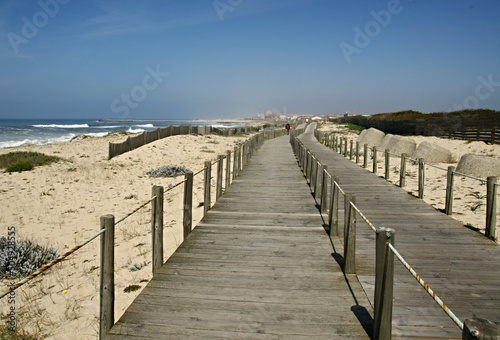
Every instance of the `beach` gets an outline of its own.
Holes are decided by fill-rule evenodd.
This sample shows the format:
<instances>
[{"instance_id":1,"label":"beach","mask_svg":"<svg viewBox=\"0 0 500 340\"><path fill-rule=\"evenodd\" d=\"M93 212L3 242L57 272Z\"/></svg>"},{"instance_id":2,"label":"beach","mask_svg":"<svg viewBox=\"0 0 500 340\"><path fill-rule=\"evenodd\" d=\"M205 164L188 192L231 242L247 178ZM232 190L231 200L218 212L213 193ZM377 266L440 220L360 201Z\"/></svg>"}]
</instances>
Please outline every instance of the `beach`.
<instances>
[{"instance_id":1,"label":"beach","mask_svg":"<svg viewBox=\"0 0 500 340\"><path fill-rule=\"evenodd\" d=\"M37 167L30 171L18 173L0 173L0 215L1 235L6 236L9 225L15 227L15 236L17 240L29 239L46 246L53 246L61 254L96 233L100 228L100 216L112 213L117 221L151 198L152 185L162 185L166 189L183 180L183 176L172 178L151 178L145 172L166 165L183 165L195 173L204 168L204 161L216 160L217 156L233 150L235 145L244 141L246 136L223 137L214 135L178 135L159 140L108 160L108 143L125 141L126 135L112 134L104 137L77 138L70 142L41 145L26 145L18 147L0 149L0 154L16 151L35 151L62 157L65 161ZM24 329L31 334L43 335L50 339L95 339L98 335L100 254L99 237L64 261L16 291L16 319L19 329ZM151 207L149 204L116 226L115 261L115 319L116 321L141 290L125 293L124 289L133 285L143 288L151 278ZM165 194L164 211L164 255L166 259L182 241L182 206L183 186L181 185ZM194 177L193 196L193 226L203 217L203 172ZM2 315L8 314L7 298L0 302ZM143 266L140 270L132 271L128 268L132 265Z\"/></svg>"},{"instance_id":2,"label":"beach","mask_svg":"<svg viewBox=\"0 0 500 340\"><path fill-rule=\"evenodd\" d=\"M119 143L127 138L122 134L111 134L103 137L76 138L70 142L41 145L30 145L0 149L0 154L16 151L36 151L62 157L65 161L35 168L31 171L18 173L0 173L0 235L6 235L9 226L15 227L16 240L29 239L43 245L52 246L61 254L95 234L100 228L100 216L112 213L117 221L150 199L153 185L163 185L165 190L183 180L183 176L175 178L151 178L145 172L166 165L184 165L195 173L202 169L205 161L215 159L245 140L246 136L223 137L214 135L178 135L159 140L108 160L108 142ZM42 335L50 339L94 339L98 336L100 261L100 243L99 237L65 260L15 292L16 320L20 329L24 329L31 334ZM116 226L115 259L115 322L125 310L151 278L151 206L147 205ZM453 217L473 228L484 229L485 211L484 198L485 186L478 181L457 178ZM164 240L165 260L182 241L182 207L183 185L166 193L164 207ZM462 155L469 152L500 157L500 145L417 136L413 137L419 143L425 140L445 146L451 150L456 161ZM432 167L426 167L425 201L438 209L444 208L446 173ZM203 173L194 177L193 212L193 227L203 216ZM405 189L415 195L417 188L416 167L408 163ZM357 134L335 124L323 124L319 129L357 139ZM391 160L391 179L396 185L399 180L397 158ZM0 304L2 315L8 314L9 304L3 298ZM133 285L141 287L134 292L124 292ZM383 163L379 163L378 172L383 176ZM443 168L453 164L434 164ZM142 269L131 270L134 266Z\"/></svg>"}]
</instances>

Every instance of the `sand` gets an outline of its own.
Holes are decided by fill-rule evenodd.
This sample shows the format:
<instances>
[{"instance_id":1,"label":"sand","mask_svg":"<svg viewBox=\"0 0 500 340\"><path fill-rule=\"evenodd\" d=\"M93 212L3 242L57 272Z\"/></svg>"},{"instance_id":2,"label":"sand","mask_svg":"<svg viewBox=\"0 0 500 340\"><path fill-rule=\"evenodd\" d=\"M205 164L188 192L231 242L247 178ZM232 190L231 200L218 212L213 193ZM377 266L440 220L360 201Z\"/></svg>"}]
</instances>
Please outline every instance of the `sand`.
<instances>
[{"instance_id":1,"label":"sand","mask_svg":"<svg viewBox=\"0 0 500 340\"><path fill-rule=\"evenodd\" d=\"M493 157L500 159L500 145L474 141L453 140L435 137L423 136L410 136L418 145L424 141L432 143L450 150L452 155L450 163L435 163L425 165L425 180L424 201L437 209L444 210L445 205L447 172L448 166L456 166L463 155L472 154ZM466 226L484 233L486 217L486 186L484 182L457 175L455 175L454 188L453 213L452 217L459 221ZM418 165L408 161L406 170L407 174L405 190L414 195L418 196ZM358 134L347 130L344 125L325 123L319 129L320 131L340 134L356 141ZM390 162L391 171L389 180L396 185L399 185L399 171L401 163L400 157L391 157ZM384 176L385 166L383 153L379 153L377 172L380 176ZM497 240L500 236L500 218L497 218ZM372 163L369 157L367 172L372 170ZM364 158L360 157L360 163L361 167Z\"/></svg>"},{"instance_id":2,"label":"sand","mask_svg":"<svg viewBox=\"0 0 500 340\"><path fill-rule=\"evenodd\" d=\"M31 239L40 244L54 246L60 254L93 235L100 229L100 215L113 214L117 220L151 198L152 185L168 187L183 180L183 176L175 178L152 178L146 175L147 171L163 165L184 165L195 173L203 168L205 160L215 160L219 154L224 154L247 137L222 137L214 135L182 135L165 138L107 161L108 143L124 141L125 136L110 136L99 138L90 138L57 144L0 149L0 154L19 150L40 152L61 157L68 161L35 168L31 171L11 174L0 172L0 235L6 236L8 226L16 226L16 239ZM47 273L16 291L16 317L19 327L33 334L44 335L51 339L95 339L98 335L100 242L99 238L77 252L66 261L53 267ZM151 209L149 204L116 227L115 281L116 285L115 320L119 317L151 278ZM167 193L164 205L164 240L165 260L182 241L182 207L183 185ZM203 207L198 204L203 201L203 173L194 177L193 214L193 226L203 217ZM1 313L6 316L9 306L6 297L0 301ZM137 271L130 271L128 266L145 262L146 266ZM137 285L142 288L137 291L125 294L124 289L131 285Z\"/></svg>"}]
</instances>

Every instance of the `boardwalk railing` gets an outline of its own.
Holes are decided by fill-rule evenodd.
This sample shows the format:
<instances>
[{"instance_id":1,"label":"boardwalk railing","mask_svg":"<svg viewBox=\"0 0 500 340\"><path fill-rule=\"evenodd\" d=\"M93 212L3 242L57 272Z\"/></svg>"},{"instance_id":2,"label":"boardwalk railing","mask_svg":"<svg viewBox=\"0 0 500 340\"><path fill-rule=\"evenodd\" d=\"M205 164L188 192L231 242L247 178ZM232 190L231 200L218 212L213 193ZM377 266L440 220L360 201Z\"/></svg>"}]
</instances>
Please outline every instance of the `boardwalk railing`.
<instances>
[{"instance_id":1,"label":"boardwalk railing","mask_svg":"<svg viewBox=\"0 0 500 340\"><path fill-rule=\"evenodd\" d=\"M462 331L462 339L478 339L478 333L485 339L489 336L500 336L500 328L487 320L473 318L467 319L463 322L455 315L401 255L394 246L395 234L394 229L386 228L376 228L355 204L355 196L344 191L339 184L339 178L329 172L326 168L297 137L302 131L296 131L291 138L291 143L299 165L310 185L315 198L319 203L322 213L328 212L329 236L339 236L338 224L340 194L343 194L344 206L344 228L343 233L344 253L343 270L345 274L356 274L356 215L360 216L376 235L375 249L376 254L375 267L374 320L374 326L373 333L374 339L391 339L392 329L393 288L394 282L394 255L405 267L434 300ZM325 178L330 178L330 186ZM343 148L345 156L347 148ZM327 187L331 188L329 195Z\"/></svg>"},{"instance_id":2,"label":"boardwalk railing","mask_svg":"<svg viewBox=\"0 0 500 340\"><path fill-rule=\"evenodd\" d=\"M11 285L4 291L0 292L0 299L8 295L64 260L100 236L101 241L100 288L99 338L103 339L109 330L114 324L114 311L115 289L114 280L115 260L114 256L115 226L144 208L151 203L152 260L152 270L153 274L164 264L163 255L163 210L164 196L172 190L184 184L183 207L183 232L184 240L192 230L192 213L193 177L204 172L204 215L208 212L211 207L212 166L217 165L215 180L216 192L215 196L216 200L220 198L223 192L241 172L265 140L285 135L285 129L274 129L272 130L264 130L252 136L242 143L235 147L233 152L227 151L225 155L219 155L215 161L206 161L203 168L195 173L187 172L183 180L165 190L162 186L153 186L151 199L143 203L135 209L116 221L114 215L108 214L100 217L100 230L93 235L50 262L44 265L36 271L16 283ZM225 178L223 178L224 172L225 163Z\"/></svg>"},{"instance_id":3,"label":"boardwalk railing","mask_svg":"<svg viewBox=\"0 0 500 340\"><path fill-rule=\"evenodd\" d=\"M399 181L398 185L402 188L406 186L406 178L409 173L407 170L407 163L418 165L418 188L417 197L423 200L425 192L425 171L426 167L431 167L443 171L446 175L446 183L445 206L443 210L446 214L451 216L453 212L454 188L454 180L456 176L467 178L477 181L482 185L486 184L485 194L477 197L486 199L485 234L486 237L496 240L497 208L497 197L498 189L497 177L491 176L485 179L458 172L451 165L446 169L426 162L422 159L412 159L406 154L397 155L390 152L390 150L380 151L376 147L368 148L367 144L363 144L363 151L360 151L361 148L359 142L350 140L346 137L333 134L319 134L318 139L319 141L345 157L359 164L361 156L363 157L362 163L364 168L368 168L369 159L371 158L372 162L372 172L376 174L378 171L378 154L383 153L383 160L384 178L389 181L391 172L391 157L400 158ZM483 203L471 206L471 210L476 209Z\"/></svg>"}]
</instances>

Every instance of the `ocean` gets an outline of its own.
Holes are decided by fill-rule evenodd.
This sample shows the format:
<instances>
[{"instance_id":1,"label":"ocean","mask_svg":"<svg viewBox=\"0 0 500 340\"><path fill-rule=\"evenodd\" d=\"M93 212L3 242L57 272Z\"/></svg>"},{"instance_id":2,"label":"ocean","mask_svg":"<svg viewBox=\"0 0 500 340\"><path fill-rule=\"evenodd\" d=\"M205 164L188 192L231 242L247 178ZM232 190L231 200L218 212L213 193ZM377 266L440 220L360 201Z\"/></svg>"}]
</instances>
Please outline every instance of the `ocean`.
<instances>
[{"instance_id":1,"label":"ocean","mask_svg":"<svg viewBox=\"0 0 500 340\"><path fill-rule=\"evenodd\" d=\"M235 127L243 125L242 123L229 123L221 121L187 120L110 120L88 119L0 119L0 148L14 147L26 144L33 144L40 145L61 142L66 142L79 135L96 136L104 136L110 133L119 132L138 133L172 125L183 125L225 127Z\"/></svg>"}]
</instances>

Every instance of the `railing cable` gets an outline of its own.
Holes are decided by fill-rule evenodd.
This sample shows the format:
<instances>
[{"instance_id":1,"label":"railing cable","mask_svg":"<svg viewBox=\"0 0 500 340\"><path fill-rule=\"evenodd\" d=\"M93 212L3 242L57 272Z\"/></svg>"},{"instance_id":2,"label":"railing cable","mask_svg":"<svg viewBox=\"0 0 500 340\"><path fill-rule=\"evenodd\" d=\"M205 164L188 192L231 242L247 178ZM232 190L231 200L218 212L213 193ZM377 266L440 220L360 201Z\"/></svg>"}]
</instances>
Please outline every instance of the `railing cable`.
<instances>
[{"instance_id":1,"label":"railing cable","mask_svg":"<svg viewBox=\"0 0 500 340\"><path fill-rule=\"evenodd\" d=\"M400 254L397 250L392 244L388 243L388 246L400 261L413 276L435 301L443 310L455 323L462 331L464 327L463 323L449 308L437 295L421 277L413 269Z\"/></svg>"}]
</instances>

